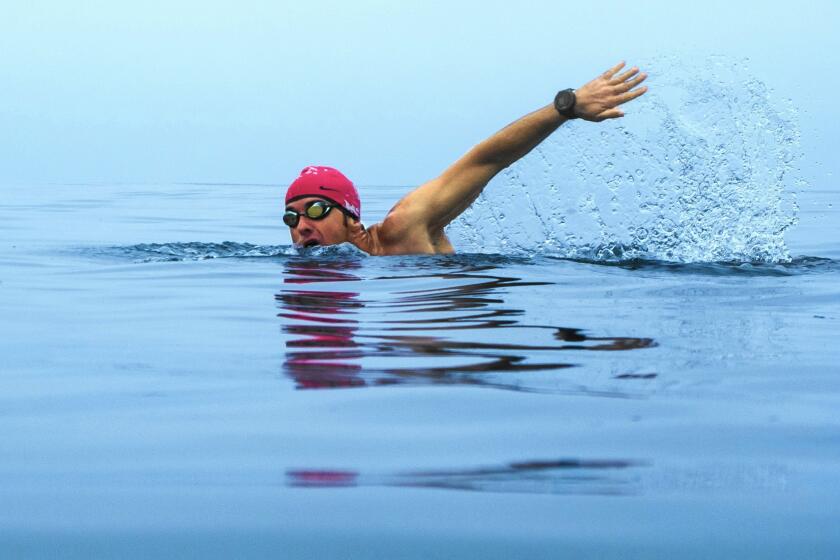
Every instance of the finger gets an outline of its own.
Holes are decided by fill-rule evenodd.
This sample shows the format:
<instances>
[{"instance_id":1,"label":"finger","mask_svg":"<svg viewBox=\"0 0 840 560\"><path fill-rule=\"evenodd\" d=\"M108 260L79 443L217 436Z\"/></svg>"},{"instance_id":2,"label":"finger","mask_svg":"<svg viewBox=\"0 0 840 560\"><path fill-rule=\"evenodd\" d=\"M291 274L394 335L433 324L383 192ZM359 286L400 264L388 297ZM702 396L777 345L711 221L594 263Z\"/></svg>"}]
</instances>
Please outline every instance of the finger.
<instances>
[{"instance_id":1,"label":"finger","mask_svg":"<svg viewBox=\"0 0 840 560\"><path fill-rule=\"evenodd\" d=\"M616 93L623 93L628 91L634 88L640 84L646 79L648 75L644 73L638 75L631 80L625 82L615 88Z\"/></svg>"},{"instance_id":2,"label":"finger","mask_svg":"<svg viewBox=\"0 0 840 560\"><path fill-rule=\"evenodd\" d=\"M609 119L620 118L624 116L624 112L616 108L602 112L598 116L599 120L605 120Z\"/></svg>"},{"instance_id":3,"label":"finger","mask_svg":"<svg viewBox=\"0 0 840 560\"><path fill-rule=\"evenodd\" d=\"M611 83L615 84L619 84L627 80L639 72L639 67L634 67L629 70L612 79L611 78Z\"/></svg>"},{"instance_id":4,"label":"finger","mask_svg":"<svg viewBox=\"0 0 840 560\"><path fill-rule=\"evenodd\" d=\"M647 87L642 87L617 96L616 101L617 105L625 103L638 97L642 95L647 91Z\"/></svg>"},{"instance_id":5,"label":"finger","mask_svg":"<svg viewBox=\"0 0 840 560\"><path fill-rule=\"evenodd\" d=\"M625 62L621 61L613 67L608 70L604 72L603 77L609 79L619 71L625 66Z\"/></svg>"}]
</instances>

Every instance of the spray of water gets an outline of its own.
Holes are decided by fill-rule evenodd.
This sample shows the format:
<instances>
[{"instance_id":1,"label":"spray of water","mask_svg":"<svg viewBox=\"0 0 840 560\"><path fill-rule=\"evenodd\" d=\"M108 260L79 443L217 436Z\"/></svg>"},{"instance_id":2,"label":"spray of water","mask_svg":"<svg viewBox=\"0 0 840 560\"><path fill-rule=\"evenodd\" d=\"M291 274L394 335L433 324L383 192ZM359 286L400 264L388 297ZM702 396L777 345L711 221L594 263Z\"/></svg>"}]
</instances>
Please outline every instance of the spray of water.
<instances>
[{"instance_id":1,"label":"spray of water","mask_svg":"<svg viewBox=\"0 0 840 560\"><path fill-rule=\"evenodd\" d=\"M794 191L802 186L795 166L801 155L796 113L791 103L775 101L767 87L749 73L746 62L717 57L689 66L683 60L659 59L643 65L650 70L650 92L627 107L627 118L598 124L572 121L530 154L498 176L477 201L448 231L459 251L546 254L564 257L605 260L648 259L682 262L786 262L790 260L783 232L797 221Z\"/></svg>"}]
</instances>

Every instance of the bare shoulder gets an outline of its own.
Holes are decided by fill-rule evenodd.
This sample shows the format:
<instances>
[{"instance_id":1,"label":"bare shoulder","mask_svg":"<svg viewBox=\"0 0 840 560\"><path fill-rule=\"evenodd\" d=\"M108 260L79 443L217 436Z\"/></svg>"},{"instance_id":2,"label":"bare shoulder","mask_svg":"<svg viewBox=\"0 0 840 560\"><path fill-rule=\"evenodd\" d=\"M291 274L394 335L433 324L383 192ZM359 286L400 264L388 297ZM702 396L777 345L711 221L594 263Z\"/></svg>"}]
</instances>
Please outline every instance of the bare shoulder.
<instances>
[{"instance_id":1,"label":"bare shoulder","mask_svg":"<svg viewBox=\"0 0 840 560\"><path fill-rule=\"evenodd\" d=\"M388 214L382 222L374 225L368 230L380 255L454 253L451 244L442 230L430 231L427 222L418 219L410 203L406 204L407 200L401 200Z\"/></svg>"}]
</instances>

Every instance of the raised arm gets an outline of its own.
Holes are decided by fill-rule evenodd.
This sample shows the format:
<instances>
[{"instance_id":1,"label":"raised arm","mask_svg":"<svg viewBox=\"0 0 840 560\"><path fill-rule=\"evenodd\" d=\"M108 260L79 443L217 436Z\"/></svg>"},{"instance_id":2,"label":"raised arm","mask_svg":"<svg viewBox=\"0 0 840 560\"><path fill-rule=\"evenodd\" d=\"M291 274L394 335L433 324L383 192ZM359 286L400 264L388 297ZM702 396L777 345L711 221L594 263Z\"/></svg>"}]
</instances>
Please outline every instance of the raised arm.
<instances>
[{"instance_id":1,"label":"raised arm","mask_svg":"<svg viewBox=\"0 0 840 560\"><path fill-rule=\"evenodd\" d=\"M554 106L550 104L517 120L474 147L436 178L422 185L404 197L393 210L403 215L399 222L427 228L433 234L440 231L470 205L495 175L531 151L568 119L560 115ZM595 122L622 117L624 113L617 107L647 92L647 87L637 87L647 76L635 67L623 72L623 61L575 91L576 101L573 111L576 117Z\"/></svg>"}]
</instances>

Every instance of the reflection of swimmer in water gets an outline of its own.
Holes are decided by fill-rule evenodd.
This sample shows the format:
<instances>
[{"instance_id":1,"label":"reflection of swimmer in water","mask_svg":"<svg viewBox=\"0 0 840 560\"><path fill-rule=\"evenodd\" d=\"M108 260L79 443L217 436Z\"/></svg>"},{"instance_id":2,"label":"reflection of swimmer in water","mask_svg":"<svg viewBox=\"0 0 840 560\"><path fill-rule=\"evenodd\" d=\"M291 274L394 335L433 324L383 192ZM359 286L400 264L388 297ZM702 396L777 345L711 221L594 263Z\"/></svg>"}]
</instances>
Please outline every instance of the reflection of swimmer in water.
<instances>
[{"instance_id":1,"label":"reflection of swimmer in water","mask_svg":"<svg viewBox=\"0 0 840 560\"><path fill-rule=\"evenodd\" d=\"M652 339L621 337L590 337L577 328L521 323L515 318L524 312L504 305L503 293L512 288L540 285L536 282L522 282L519 278L494 276L485 269L475 271L465 270L454 275L470 282L443 288L436 287L397 293L393 299L364 300L352 286L363 279L351 272L361 264L355 259L331 260L328 267L319 259L291 259L286 262L283 290L275 296L281 307L279 316L284 318L283 331L287 336L284 372L295 381L298 389L344 388L401 384L418 385L457 384L520 391L559 390L530 382L514 374L564 369L576 366L553 352L581 356L581 352L626 351L657 346ZM526 329L536 337L515 336L513 340L502 340L485 332L489 329ZM653 379L657 374L621 374L615 379ZM369 319L374 311L384 314L379 320ZM575 392L594 393L586 388L574 387ZM621 393L600 391L596 394L616 396ZM554 340L538 332L550 330ZM361 360L370 360L363 368ZM453 337L456 331L466 334Z\"/></svg>"},{"instance_id":2,"label":"reflection of swimmer in water","mask_svg":"<svg viewBox=\"0 0 840 560\"><path fill-rule=\"evenodd\" d=\"M471 204L495 175L528 153L566 121L575 118L596 122L624 116L618 106L644 94L647 87L637 87L647 77L635 67L621 73L624 63L620 63L575 91L565 90L558 93L553 103L519 119L476 146L436 178L420 186L401 199L389 212L383 221L366 229L360 222L360 199L355 187L342 173L330 167L307 166L287 190L284 222L289 226L294 245L305 247L349 242L368 253L376 255L449 253L455 252L443 229Z\"/></svg>"}]
</instances>

